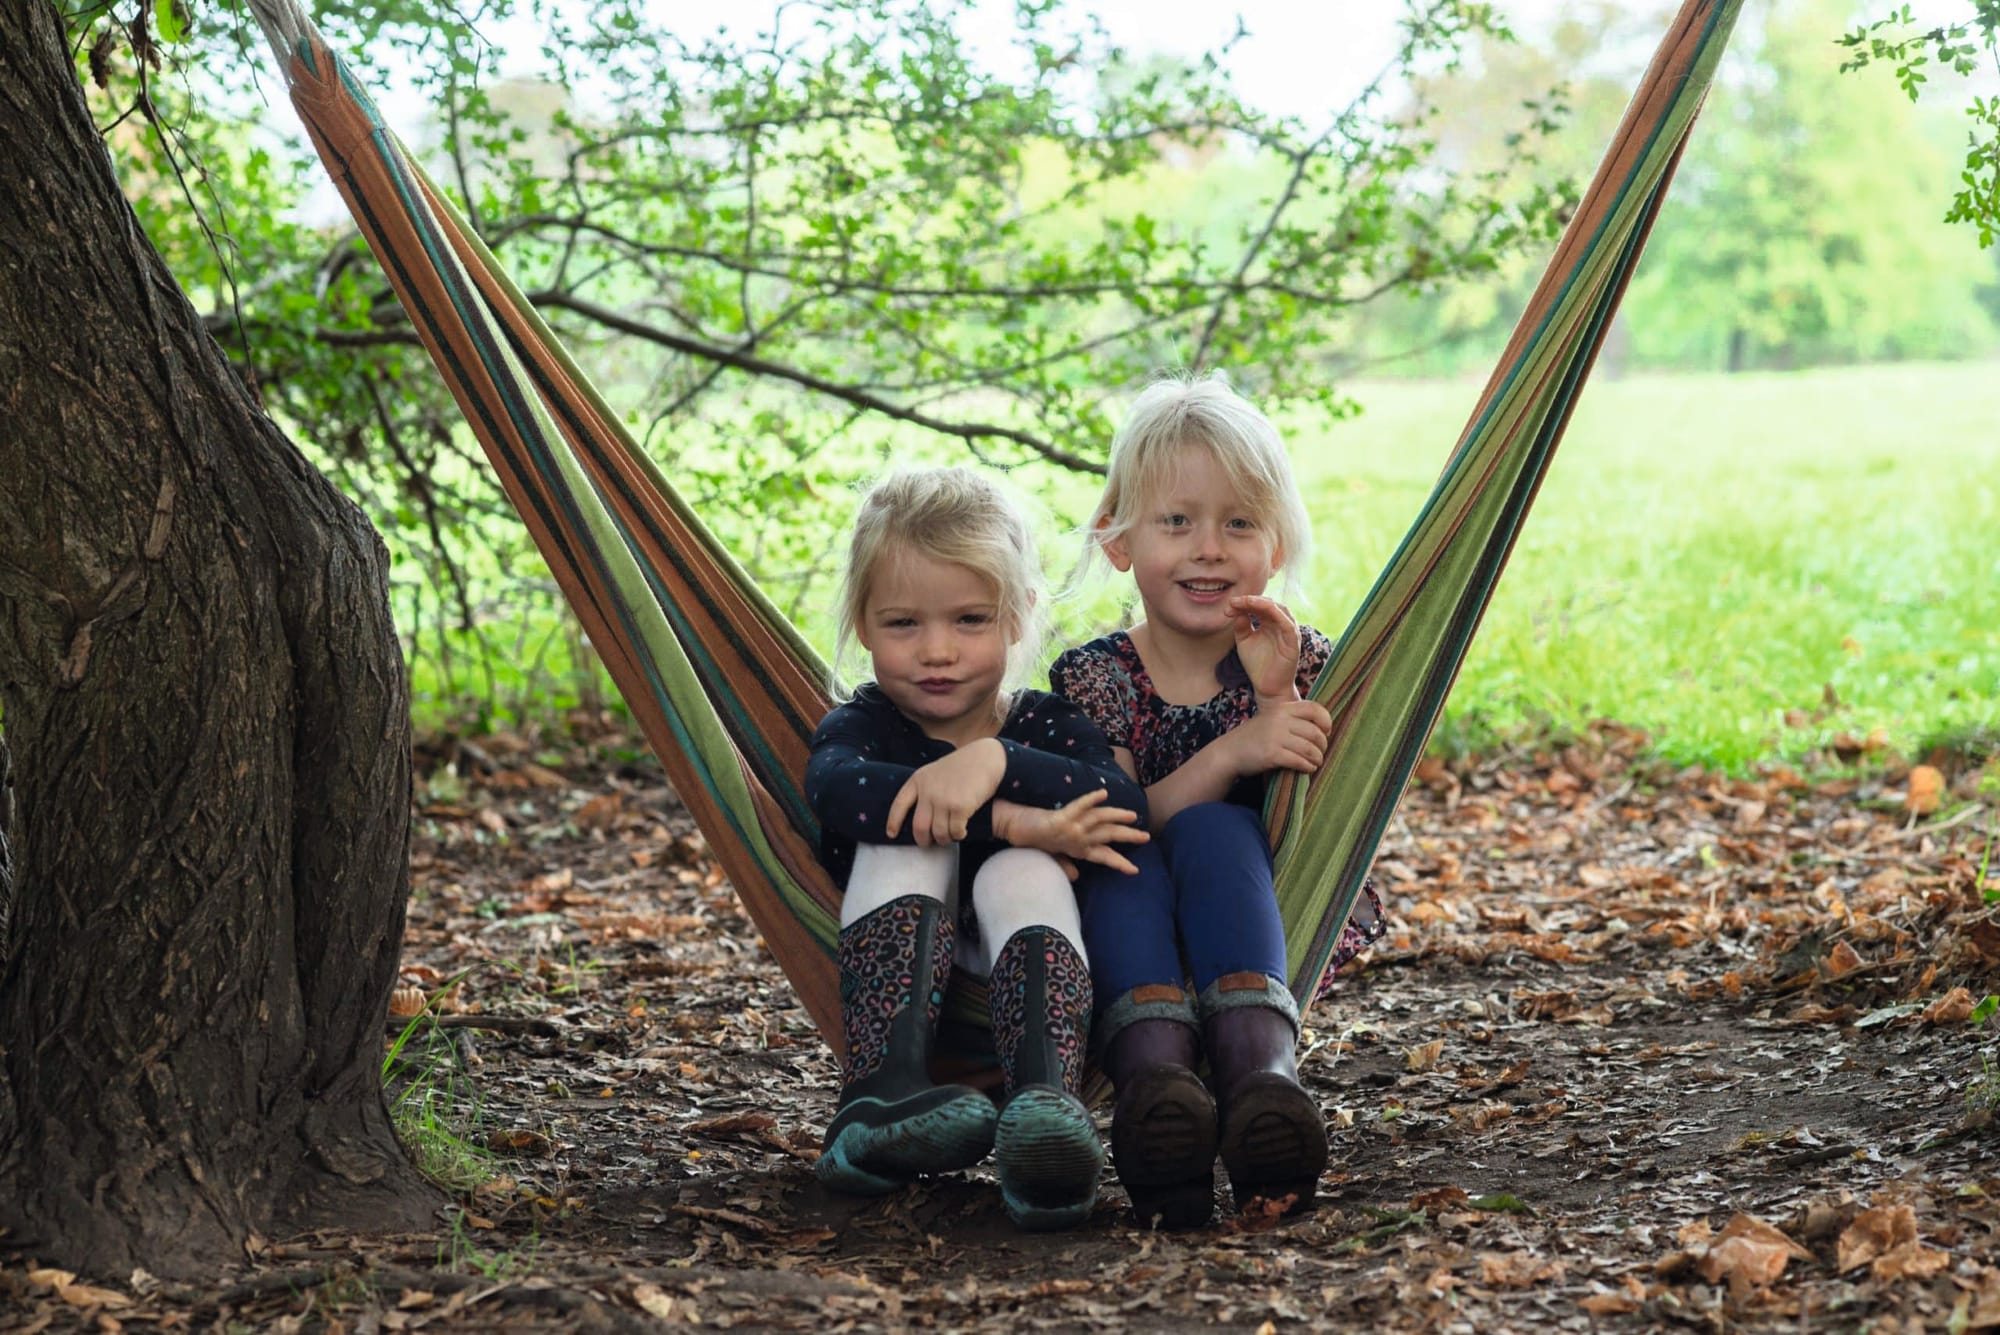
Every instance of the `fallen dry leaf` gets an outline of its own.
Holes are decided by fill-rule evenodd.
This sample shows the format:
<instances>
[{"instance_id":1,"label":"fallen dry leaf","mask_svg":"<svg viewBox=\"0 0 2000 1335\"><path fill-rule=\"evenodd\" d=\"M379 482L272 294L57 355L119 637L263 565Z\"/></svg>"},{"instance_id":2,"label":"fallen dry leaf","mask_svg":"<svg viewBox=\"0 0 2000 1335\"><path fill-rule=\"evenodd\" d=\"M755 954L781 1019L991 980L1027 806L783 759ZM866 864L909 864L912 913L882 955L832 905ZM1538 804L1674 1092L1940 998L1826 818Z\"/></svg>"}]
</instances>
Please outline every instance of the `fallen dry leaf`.
<instances>
[{"instance_id":1,"label":"fallen dry leaf","mask_svg":"<svg viewBox=\"0 0 2000 1335\"><path fill-rule=\"evenodd\" d=\"M1641 1304L1627 1295L1613 1293L1600 1293L1590 1295L1578 1300L1578 1305L1591 1314L1601 1316L1627 1314L1638 1310Z\"/></svg>"},{"instance_id":2,"label":"fallen dry leaf","mask_svg":"<svg viewBox=\"0 0 2000 1335\"><path fill-rule=\"evenodd\" d=\"M1878 1281L1892 1282L1905 1279L1929 1279L1950 1265L1951 1258L1948 1253L1913 1241L1903 1244L1874 1260L1870 1272Z\"/></svg>"},{"instance_id":3,"label":"fallen dry leaf","mask_svg":"<svg viewBox=\"0 0 2000 1335\"><path fill-rule=\"evenodd\" d=\"M1527 1252L1484 1254L1481 1259L1481 1279L1488 1287L1512 1289L1527 1288L1544 1281L1561 1282L1565 1272L1565 1263L1559 1259L1546 1259Z\"/></svg>"},{"instance_id":4,"label":"fallen dry leaf","mask_svg":"<svg viewBox=\"0 0 2000 1335\"><path fill-rule=\"evenodd\" d=\"M1786 1247L1748 1236L1722 1238L1712 1245L1698 1263L1698 1272L1711 1284L1727 1282L1733 1296L1740 1298L1752 1290L1770 1285L1781 1276L1792 1256Z\"/></svg>"},{"instance_id":5,"label":"fallen dry leaf","mask_svg":"<svg viewBox=\"0 0 2000 1335\"><path fill-rule=\"evenodd\" d=\"M1842 941L1836 943L1826 958L1824 966L1827 977L1838 978L1864 966L1865 962L1848 942Z\"/></svg>"},{"instance_id":6,"label":"fallen dry leaf","mask_svg":"<svg viewBox=\"0 0 2000 1335\"><path fill-rule=\"evenodd\" d=\"M1923 1011L1921 1018L1928 1023L1941 1026L1963 1024L1969 1019L1975 1006L1974 1000L1966 988L1959 986L1952 989Z\"/></svg>"},{"instance_id":7,"label":"fallen dry leaf","mask_svg":"<svg viewBox=\"0 0 2000 1335\"><path fill-rule=\"evenodd\" d=\"M1846 1229L1859 1212L1859 1207L1849 1194L1842 1192L1839 1196L1816 1199L1807 1203L1793 1219L1792 1233L1809 1241L1821 1241L1834 1238Z\"/></svg>"},{"instance_id":8,"label":"fallen dry leaf","mask_svg":"<svg viewBox=\"0 0 2000 1335\"><path fill-rule=\"evenodd\" d=\"M1904 1204L1878 1207L1859 1214L1841 1235L1837 1244L1837 1269L1844 1273L1857 1268L1906 1244L1914 1243L1918 1235L1913 1208Z\"/></svg>"},{"instance_id":9,"label":"fallen dry leaf","mask_svg":"<svg viewBox=\"0 0 2000 1335\"><path fill-rule=\"evenodd\" d=\"M1444 1045L1444 1039L1435 1039L1420 1045L1406 1048L1404 1053L1407 1070L1414 1073L1428 1071L1433 1069L1442 1053Z\"/></svg>"},{"instance_id":10,"label":"fallen dry leaf","mask_svg":"<svg viewBox=\"0 0 2000 1335\"><path fill-rule=\"evenodd\" d=\"M648 1314L662 1321L671 1320L675 1314L675 1300L656 1285L648 1282L642 1282L634 1286L632 1295L635 1303Z\"/></svg>"},{"instance_id":11,"label":"fallen dry leaf","mask_svg":"<svg viewBox=\"0 0 2000 1335\"><path fill-rule=\"evenodd\" d=\"M572 819L579 829L592 830L606 830L613 826L622 812L623 796L615 791L594 797L582 804L573 814Z\"/></svg>"},{"instance_id":12,"label":"fallen dry leaf","mask_svg":"<svg viewBox=\"0 0 2000 1335\"><path fill-rule=\"evenodd\" d=\"M1944 775L1937 769L1928 765L1918 764L1910 770L1906 781L1905 809L1914 815L1926 815L1936 811L1945 787Z\"/></svg>"},{"instance_id":13,"label":"fallen dry leaf","mask_svg":"<svg viewBox=\"0 0 2000 1335\"><path fill-rule=\"evenodd\" d=\"M719 1136L723 1135L771 1131L778 1121L774 1115L766 1112L749 1112L728 1115L688 1124L684 1129L687 1134Z\"/></svg>"},{"instance_id":14,"label":"fallen dry leaf","mask_svg":"<svg viewBox=\"0 0 2000 1335\"><path fill-rule=\"evenodd\" d=\"M133 1300L125 1294L79 1283L68 1283L55 1286L56 1295L71 1306L87 1309L102 1307L119 1307L130 1306Z\"/></svg>"},{"instance_id":15,"label":"fallen dry leaf","mask_svg":"<svg viewBox=\"0 0 2000 1335\"><path fill-rule=\"evenodd\" d=\"M1448 1185L1414 1195L1410 1201L1410 1209L1426 1211L1434 1216L1440 1211L1469 1203L1469 1196L1464 1190L1454 1185Z\"/></svg>"}]
</instances>

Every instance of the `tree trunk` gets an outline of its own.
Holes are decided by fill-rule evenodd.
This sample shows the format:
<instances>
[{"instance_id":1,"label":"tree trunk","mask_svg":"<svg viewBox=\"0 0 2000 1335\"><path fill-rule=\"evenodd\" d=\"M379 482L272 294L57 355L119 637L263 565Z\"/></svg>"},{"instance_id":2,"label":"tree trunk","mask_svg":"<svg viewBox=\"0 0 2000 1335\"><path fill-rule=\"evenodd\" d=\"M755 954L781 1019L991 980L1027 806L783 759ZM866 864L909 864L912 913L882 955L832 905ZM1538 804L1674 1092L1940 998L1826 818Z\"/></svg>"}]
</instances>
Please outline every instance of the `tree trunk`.
<instances>
[{"instance_id":1,"label":"tree trunk","mask_svg":"<svg viewBox=\"0 0 2000 1335\"><path fill-rule=\"evenodd\" d=\"M8 1245L101 1274L197 1275L237 1257L252 1234L322 1227L422 1227L436 1201L397 1146L380 1089L383 1022L405 913L409 780L407 688L386 599L386 552L364 518L323 480L258 409L135 224L83 101L54 6L45 0L0 0L0 355L0 715L14 770L11 925L0 941L0 1217Z\"/></svg>"}]
</instances>

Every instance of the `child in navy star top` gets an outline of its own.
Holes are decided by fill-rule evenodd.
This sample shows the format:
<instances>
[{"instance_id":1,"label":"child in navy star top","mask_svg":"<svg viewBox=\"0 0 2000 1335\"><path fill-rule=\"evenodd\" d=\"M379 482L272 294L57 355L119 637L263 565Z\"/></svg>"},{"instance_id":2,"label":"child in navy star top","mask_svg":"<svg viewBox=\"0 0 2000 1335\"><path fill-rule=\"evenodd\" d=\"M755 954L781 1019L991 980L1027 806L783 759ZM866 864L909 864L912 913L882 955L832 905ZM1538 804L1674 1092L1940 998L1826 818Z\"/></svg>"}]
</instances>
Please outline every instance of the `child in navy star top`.
<instances>
[{"instance_id":1,"label":"child in navy star top","mask_svg":"<svg viewBox=\"0 0 2000 1335\"><path fill-rule=\"evenodd\" d=\"M1156 844L1131 851L1137 874L1111 877L1088 870L1078 887L1097 996L1102 1065L1118 1090L1112 1133L1113 1160L1140 1217L1182 1227L1205 1222L1212 1212L1212 1166L1219 1149L1239 1205L1259 1197L1308 1206L1328 1154L1319 1108L1298 1083L1294 1054L1300 1017L1287 980L1285 938L1259 806L1273 770L1315 771L1324 759L1332 719L1307 696L1332 646L1264 592L1278 570L1304 564L1310 529L1282 443L1268 420L1217 377L1158 382L1143 391L1112 443L1107 483L1088 530L1090 549L1133 578L1145 616L1138 624L1066 652L1051 669L1053 689L1088 712L1147 795ZM1371 889L1336 955L1350 958L1380 927ZM1194 1075L1205 1050L1215 1094Z\"/></svg>"},{"instance_id":2,"label":"child in navy star top","mask_svg":"<svg viewBox=\"0 0 2000 1335\"><path fill-rule=\"evenodd\" d=\"M845 1051L844 1088L817 1167L821 1180L842 1191L877 1194L922 1174L967 1167L994 1150L1008 1213L1025 1228L1060 1228L1082 1221L1093 1206L1103 1151L1078 1091L1092 1006L1089 969L1071 880L1080 864L1120 876L1134 869L1122 851L1146 843L1144 794L1120 767L1103 735L1080 708L1042 691L1003 689L1011 673L1033 659L1040 605L1038 566L1026 522L995 485L967 469L936 469L895 473L870 491L858 515L840 613L841 647L854 640L869 654L875 677L824 720L813 738L804 791L821 825L821 859L843 886L839 955ZM989 976L994 1037L1005 1084L1002 1106L964 1085L934 1086L927 1073L942 1001L954 963Z\"/></svg>"}]
</instances>

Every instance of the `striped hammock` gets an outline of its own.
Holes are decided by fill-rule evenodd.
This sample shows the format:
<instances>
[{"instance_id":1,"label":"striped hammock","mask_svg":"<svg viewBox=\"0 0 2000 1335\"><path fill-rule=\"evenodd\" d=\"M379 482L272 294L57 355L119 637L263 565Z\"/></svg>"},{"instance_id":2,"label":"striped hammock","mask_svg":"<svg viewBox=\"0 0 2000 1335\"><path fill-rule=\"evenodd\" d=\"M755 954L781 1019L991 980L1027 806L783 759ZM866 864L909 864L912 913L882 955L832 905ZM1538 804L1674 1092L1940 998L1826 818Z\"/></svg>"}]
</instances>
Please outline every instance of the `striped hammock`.
<instances>
[{"instance_id":1,"label":"striped hammock","mask_svg":"<svg viewBox=\"0 0 2000 1335\"><path fill-rule=\"evenodd\" d=\"M828 708L825 667L642 451L493 257L383 123L373 102L293 0L251 0L315 147L589 637L758 928L823 1035L838 1049L841 1034L835 949L840 892L815 861L816 825L800 790L812 731ZM1661 203L1743 0L1684 0L1430 498L1343 636L1313 692L1336 721L1325 765L1308 783L1288 773L1267 799L1293 993L1312 999L1399 795L1417 762L1550 461Z\"/></svg>"}]
</instances>

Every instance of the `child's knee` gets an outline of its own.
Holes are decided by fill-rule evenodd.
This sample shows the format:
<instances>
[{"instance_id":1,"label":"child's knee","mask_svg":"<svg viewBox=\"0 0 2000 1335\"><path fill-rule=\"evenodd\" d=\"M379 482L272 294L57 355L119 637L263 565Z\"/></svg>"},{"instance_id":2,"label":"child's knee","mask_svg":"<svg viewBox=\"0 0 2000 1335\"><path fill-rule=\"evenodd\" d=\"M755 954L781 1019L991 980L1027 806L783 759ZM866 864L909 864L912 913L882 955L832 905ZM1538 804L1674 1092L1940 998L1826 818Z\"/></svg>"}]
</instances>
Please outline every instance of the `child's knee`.
<instances>
[{"instance_id":1,"label":"child's knee","mask_svg":"<svg viewBox=\"0 0 2000 1335\"><path fill-rule=\"evenodd\" d=\"M1045 921L1075 919L1075 895L1066 873L1052 855L1033 849L1006 849L987 859L973 878L972 891L974 910L982 916L997 915L1015 919Z\"/></svg>"},{"instance_id":2,"label":"child's knee","mask_svg":"<svg viewBox=\"0 0 2000 1335\"><path fill-rule=\"evenodd\" d=\"M850 888L865 886L878 895L924 894L934 898L944 899L956 875L958 851L955 845L931 847L865 844L857 846L848 882Z\"/></svg>"},{"instance_id":3,"label":"child's knee","mask_svg":"<svg viewBox=\"0 0 2000 1335\"><path fill-rule=\"evenodd\" d=\"M1052 854L1029 848L1008 848L993 854L981 866L975 878L975 903L980 896L993 894L1042 893L1054 887L1066 897L1071 895L1069 878Z\"/></svg>"}]
</instances>

